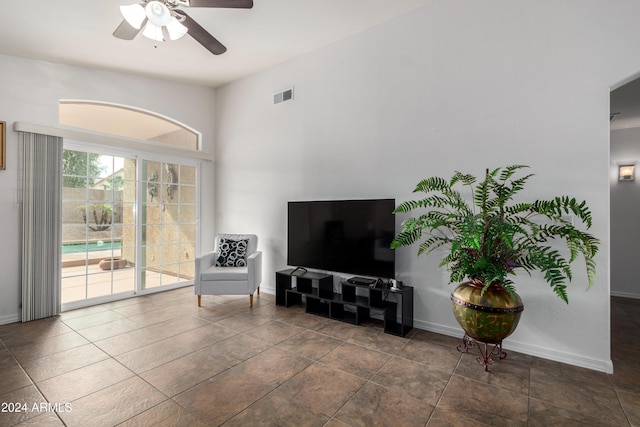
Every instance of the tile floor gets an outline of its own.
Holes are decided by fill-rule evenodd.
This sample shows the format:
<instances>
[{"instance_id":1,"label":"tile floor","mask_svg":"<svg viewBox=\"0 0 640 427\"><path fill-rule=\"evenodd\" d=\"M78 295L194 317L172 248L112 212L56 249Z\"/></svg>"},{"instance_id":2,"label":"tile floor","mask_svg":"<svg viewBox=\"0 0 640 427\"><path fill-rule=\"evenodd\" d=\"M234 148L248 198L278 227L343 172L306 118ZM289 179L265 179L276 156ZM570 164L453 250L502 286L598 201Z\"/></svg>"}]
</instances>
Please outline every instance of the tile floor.
<instances>
[{"instance_id":1,"label":"tile floor","mask_svg":"<svg viewBox=\"0 0 640 427\"><path fill-rule=\"evenodd\" d=\"M612 298L612 337L615 374L610 375L512 352L485 372L473 356L456 351L457 339L415 329L406 339L383 334L377 322L356 326L305 314L302 308L276 308L273 296L264 293L256 298L253 309L248 309L248 297L203 297L203 306L198 309L192 287L62 313L59 317L26 323L0 326L0 405L0 426L27 425L50 426L260 426L568 426L573 425L640 426L640 301Z\"/></svg>"}]
</instances>

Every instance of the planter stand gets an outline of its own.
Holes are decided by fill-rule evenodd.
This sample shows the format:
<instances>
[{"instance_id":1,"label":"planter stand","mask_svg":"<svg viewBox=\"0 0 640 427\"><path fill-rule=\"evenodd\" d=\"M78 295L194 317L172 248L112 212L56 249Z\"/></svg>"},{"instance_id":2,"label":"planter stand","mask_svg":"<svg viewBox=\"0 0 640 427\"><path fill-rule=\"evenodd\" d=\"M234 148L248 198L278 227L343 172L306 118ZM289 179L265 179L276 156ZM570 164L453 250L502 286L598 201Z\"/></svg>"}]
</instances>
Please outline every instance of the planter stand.
<instances>
[{"instance_id":1,"label":"planter stand","mask_svg":"<svg viewBox=\"0 0 640 427\"><path fill-rule=\"evenodd\" d=\"M457 346L458 351L462 353L468 353L470 348L477 346L480 352L480 356L476 358L477 362L484 365L484 370L488 372L488 366L494 363L494 359L492 357L498 356L500 360L507 358L507 353L502 348L502 339L497 343L493 344L482 342L474 339L465 334L462 340L462 344Z\"/></svg>"}]
</instances>

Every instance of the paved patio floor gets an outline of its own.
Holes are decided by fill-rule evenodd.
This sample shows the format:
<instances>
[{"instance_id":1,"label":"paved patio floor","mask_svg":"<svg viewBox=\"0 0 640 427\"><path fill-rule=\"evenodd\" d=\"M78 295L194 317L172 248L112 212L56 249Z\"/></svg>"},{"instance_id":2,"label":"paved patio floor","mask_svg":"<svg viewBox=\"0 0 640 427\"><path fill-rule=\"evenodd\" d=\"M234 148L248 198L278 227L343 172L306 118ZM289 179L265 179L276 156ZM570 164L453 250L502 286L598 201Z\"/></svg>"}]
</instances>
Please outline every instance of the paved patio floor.
<instances>
[{"instance_id":1,"label":"paved patio floor","mask_svg":"<svg viewBox=\"0 0 640 427\"><path fill-rule=\"evenodd\" d=\"M103 271L98 264L100 259L120 256L119 251L110 252L91 252L89 264L77 266L64 266L72 261L81 261L86 258L86 253L72 254L63 255L62 280L62 304L93 298L134 291L135 277L135 268L132 266L120 269ZM179 278L174 275L165 274L155 271L147 270L143 273L144 289L148 289L170 284L192 280L189 278Z\"/></svg>"}]
</instances>

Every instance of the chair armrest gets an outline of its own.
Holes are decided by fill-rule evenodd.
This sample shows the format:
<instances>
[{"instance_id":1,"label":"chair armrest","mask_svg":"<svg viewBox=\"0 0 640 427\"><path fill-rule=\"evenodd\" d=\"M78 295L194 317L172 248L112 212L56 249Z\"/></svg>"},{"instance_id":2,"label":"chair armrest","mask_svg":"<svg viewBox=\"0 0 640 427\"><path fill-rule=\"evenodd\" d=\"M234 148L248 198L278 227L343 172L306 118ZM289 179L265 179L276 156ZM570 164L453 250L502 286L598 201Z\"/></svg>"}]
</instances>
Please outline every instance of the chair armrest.
<instances>
[{"instance_id":1,"label":"chair armrest","mask_svg":"<svg viewBox=\"0 0 640 427\"><path fill-rule=\"evenodd\" d=\"M195 275L194 279L195 291L198 295L200 288L200 279L202 271L214 265L215 261L219 255L214 251L210 251L201 255L195 259Z\"/></svg>"},{"instance_id":2,"label":"chair armrest","mask_svg":"<svg viewBox=\"0 0 640 427\"><path fill-rule=\"evenodd\" d=\"M248 273L249 281L253 283L253 289L259 287L262 281L262 251L256 251L247 258L248 269Z\"/></svg>"},{"instance_id":3,"label":"chair armrest","mask_svg":"<svg viewBox=\"0 0 640 427\"><path fill-rule=\"evenodd\" d=\"M203 270L214 265L215 261L216 260L218 256L217 252L213 251L211 251L200 255L200 256L195 259L196 264L196 268L197 268L199 264L202 269Z\"/></svg>"}]
</instances>

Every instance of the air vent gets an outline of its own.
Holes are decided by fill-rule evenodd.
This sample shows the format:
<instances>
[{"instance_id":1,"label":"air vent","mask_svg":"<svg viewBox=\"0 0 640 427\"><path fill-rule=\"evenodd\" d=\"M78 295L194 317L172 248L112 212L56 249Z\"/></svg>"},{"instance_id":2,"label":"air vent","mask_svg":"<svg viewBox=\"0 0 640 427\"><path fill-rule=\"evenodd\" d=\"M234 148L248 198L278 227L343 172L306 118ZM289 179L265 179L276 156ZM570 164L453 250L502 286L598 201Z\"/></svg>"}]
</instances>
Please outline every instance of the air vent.
<instances>
[{"instance_id":1,"label":"air vent","mask_svg":"<svg viewBox=\"0 0 640 427\"><path fill-rule=\"evenodd\" d=\"M282 103L288 101L293 100L294 95L294 91L293 87L292 87L279 92L278 92L273 95L273 103L274 105Z\"/></svg>"}]
</instances>

